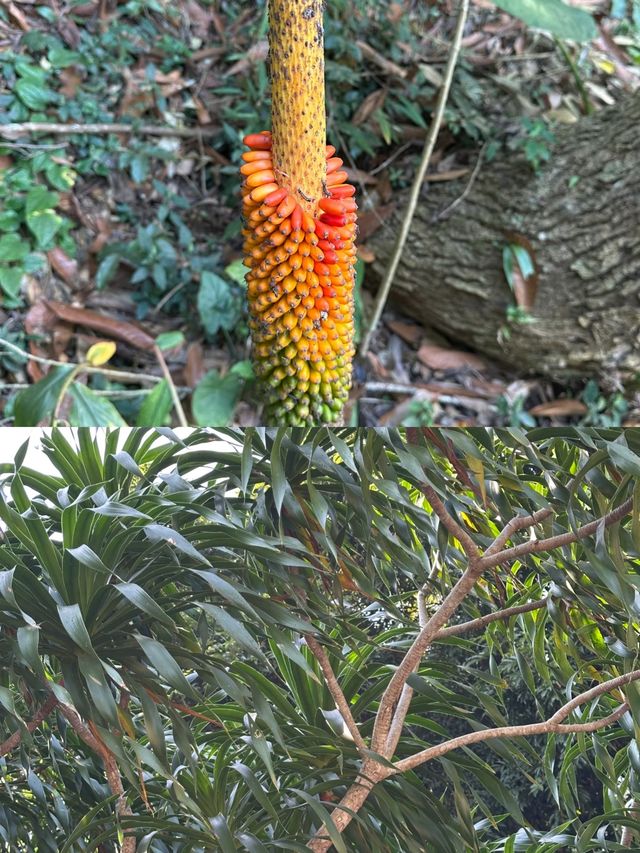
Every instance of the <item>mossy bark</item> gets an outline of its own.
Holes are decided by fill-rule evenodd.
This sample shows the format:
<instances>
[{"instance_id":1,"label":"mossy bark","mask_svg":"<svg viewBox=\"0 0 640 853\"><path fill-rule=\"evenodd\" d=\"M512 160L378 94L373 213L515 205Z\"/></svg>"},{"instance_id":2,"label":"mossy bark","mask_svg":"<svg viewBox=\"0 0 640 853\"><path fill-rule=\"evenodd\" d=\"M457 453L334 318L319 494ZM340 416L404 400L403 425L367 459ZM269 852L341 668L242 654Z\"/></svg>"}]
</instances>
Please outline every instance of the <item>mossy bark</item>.
<instances>
[{"instance_id":1,"label":"mossy bark","mask_svg":"<svg viewBox=\"0 0 640 853\"><path fill-rule=\"evenodd\" d=\"M406 249L393 285L391 302L450 340L524 372L543 373L555 377L611 374L623 380L640 372L640 143L640 93L623 102L557 131L550 161L536 174L522 157L510 155L484 165L466 198L444 220L436 217L464 190L464 180L429 187L417 209ZM538 268L537 294L531 312L535 323L512 326L508 341L500 333L513 298L503 271L502 248L515 241L528 246ZM369 241L377 256L366 279L374 286L381 278L392 248L404 202L401 196L396 214Z\"/></svg>"}]
</instances>

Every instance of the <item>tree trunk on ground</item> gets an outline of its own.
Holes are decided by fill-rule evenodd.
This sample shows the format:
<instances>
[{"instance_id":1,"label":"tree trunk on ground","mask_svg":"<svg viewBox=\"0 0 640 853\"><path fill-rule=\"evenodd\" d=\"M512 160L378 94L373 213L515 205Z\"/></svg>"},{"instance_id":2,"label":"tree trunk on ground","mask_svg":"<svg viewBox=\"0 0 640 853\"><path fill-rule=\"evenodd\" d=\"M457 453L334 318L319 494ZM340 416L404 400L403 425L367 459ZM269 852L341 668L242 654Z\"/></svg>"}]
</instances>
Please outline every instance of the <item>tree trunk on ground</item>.
<instances>
[{"instance_id":1,"label":"tree trunk on ground","mask_svg":"<svg viewBox=\"0 0 640 853\"><path fill-rule=\"evenodd\" d=\"M536 175L523 157L512 155L483 165L466 198L445 219L434 220L465 189L462 181L431 186L419 205L389 299L412 317L455 342L524 372L547 373L555 378L606 373L624 379L640 371L640 142L640 93L621 103L557 131L550 161ZM505 326L507 307L515 303L503 271L502 248L513 242L528 246L539 272L537 294L531 311L536 323L511 325L511 338L500 343L500 329ZM367 279L378 284L390 255L404 206L402 198L393 219L368 242L377 255Z\"/></svg>"}]
</instances>

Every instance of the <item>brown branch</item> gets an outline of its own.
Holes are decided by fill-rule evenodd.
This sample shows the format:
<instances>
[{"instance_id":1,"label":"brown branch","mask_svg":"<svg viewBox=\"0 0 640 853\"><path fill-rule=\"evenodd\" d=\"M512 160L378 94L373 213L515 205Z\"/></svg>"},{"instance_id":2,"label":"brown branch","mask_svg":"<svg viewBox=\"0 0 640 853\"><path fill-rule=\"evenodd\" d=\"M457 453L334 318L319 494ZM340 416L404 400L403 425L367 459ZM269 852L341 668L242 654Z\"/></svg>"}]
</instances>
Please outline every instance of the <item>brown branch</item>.
<instances>
[{"instance_id":1,"label":"brown branch","mask_svg":"<svg viewBox=\"0 0 640 853\"><path fill-rule=\"evenodd\" d=\"M22 123L9 123L0 125L0 137L17 137L23 134L40 133L46 133L54 135L81 134L98 134L119 133L157 136L200 137L207 132L201 128L184 128L144 124L139 126L126 123L91 123L85 124L71 123L24 122Z\"/></svg>"},{"instance_id":2,"label":"brown branch","mask_svg":"<svg viewBox=\"0 0 640 853\"><path fill-rule=\"evenodd\" d=\"M636 834L636 830L626 825L623 829L621 836L621 846L624 848L632 848ZM640 799L634 799L630 806L630 817L635 821L640 820Z\"/></svg>"},{"instance_id":3,"label":"brown branch","mask_svg":"<svg viewBox=\"0 0 640 853\"><path fill-rule=\"evenodd\" d=\"M426 749L396 763L397 772L404 772L456 749L495 738L529 736L550 733L566 734L578 732L592 732L611 724L620 719L630 706L625 702L612 713L602 719L585 723L561 724L563 720L577 707L621 686L640 679L639 669L599 684L575 697L565 704L548 720L537 723L499 727L493 729L471 732Z\"/></svg>"},{"instance_id":4,"label":"brown branch","mask_svg":"<svg viewBox=\"0 0 640 853\"><path fill-rule=\"evenodd\" d=\"M470 560L479 560L482 556L478 547L470 535L453 517L446 508L443 502L437 494L434 488L428 484L425 483L418 486L428 500L433 510L450 534L459 541L465 553Z\"/></svg>"},{"instance_id":5,"label":"brown branch","mask_svg":"<svg viewBox=\"0 0 640 853\"><path fill-rule=\"evenodd\" d=\"M132 812L127 802L120 774L114 754L81 718L75 710L66 704L59 703L60 711L67 719L76 733L103 761L107 783L112 794L117 795L116 808L116 814L120 817L132 816ZM121 847L121 853L135 853L137 842L134 835L126 835Z\"/></svg>"},{"instance_id":6,"label":"brown branch","mask_svg":"<svg viewBox=\"0 0 640 853\"><path fill-rule=\"evenodd\" d=\"M305 634L305 641L318 662L324 676L326 684L356 746L361 753L365 752L368 748L360 733L351 711L349 704L336 678L325 650L312 634Z\"/></svg>"},{"instance_id":7,"label":"brown branch","mask_svg":"<svg viewBox=\"0 0 640 853\"><path fill-rule=\"evenodd\" d=\"M437 633L434 637L434 641L444 639L451 636L455 636L472 632L483 628L492 622L510 618L515 615L528 612L545 607L548 599L546 597L537 600L496 611L474 619L441 629Z\"/></svg>"},{"instance_id":8,"label":"brown branch","mask_svg":"<svg viewBox=\"0 0 640 853\"><path fill-rule=\"evenodd\" d=\"M386 739L395 707L407 678L414 670L426 650L432 643L436 635L445 625L461 604L485 570L523 555L549 550L572 543L588 536L595 532L602 523L606 527L618 521L630 512L633 504L632 497L618 507L602 517L579 528L557 536L542 540L532 540L517 546L477 559L473 558L461 577L444 599L438 609L419 634L392 677L382 697L374 725L372 740L372 750L380 751ZM447 512L437 495L436 500L440 502L445 513Z\"/></svg>"},{"instance_id":9,"label":"brown branch","mask_svg":"<svg viewBox=\"0 0 640 853\"><path fill-rule=\"evenodd\" d=\"M399 742L414 691L412 687L405 683L392 719L386 739L383 753L385 757L392 757ZM418 622L420 629L424 628L428 620L428 614L426 606L427 583L418 590L417 596ZM434 566L438 565L437 558L434 562Z\"/></svg>"},{"instance_id":10,"label":"brown branch","mask_svg":"<svg viewBox=\"0 0 640 853\"><path fill-rule=\"evenodd\" d=\"M526 516L516 516L508 522L494 541L484 552L485 557L500 551L513 535L515 532L538 524L553 514L552 508L545 508Z\"/></svg>"},{"instance_id":11,"label":"brown branch","mask_svg":"<svg viewBox=\"0 0 640 853\"><path fill-rule=\"evenodd\" d=\"M478 561L478 568L482 571L526 555L548 551L570 544L594 534L602 523L606 528L619 521L631 511L633 504L633 497L629 499L604 516L574 530L541 540L532 540L496 553L486 554Z\"/></svg>"},{"instance_id":12,"label":"brown branch","mask_svg":"<svg viewBox=\"0 0 640 853\"><path fill-rule=\"evenodd\" d=\"M368 797L371 791L377 783L393 774L393 770L372 762L366 761L363 765L357 778L331 812L331 817L338 832L342 833L352 819L352 813L357 813ZM308 849L316 853L326 853L332 846L331 840L324 835L324 831L321 827L314 837L307 845Z\"/></svg>"},{"instance_id":13,"label":"brown branch","mask_svg":"<svg viewBox=\"0 0 640 853\"><path fill-rule=\"evenodd\" d=\"M27 732L32 733L46 719L54 708L58 703L56 697L51 694L34 716L26 725ZM6 755L20 744L23 734L23 730L18 730L8 737L5 741L0 744L0 757Z\"/></svg>"}]
</instances>

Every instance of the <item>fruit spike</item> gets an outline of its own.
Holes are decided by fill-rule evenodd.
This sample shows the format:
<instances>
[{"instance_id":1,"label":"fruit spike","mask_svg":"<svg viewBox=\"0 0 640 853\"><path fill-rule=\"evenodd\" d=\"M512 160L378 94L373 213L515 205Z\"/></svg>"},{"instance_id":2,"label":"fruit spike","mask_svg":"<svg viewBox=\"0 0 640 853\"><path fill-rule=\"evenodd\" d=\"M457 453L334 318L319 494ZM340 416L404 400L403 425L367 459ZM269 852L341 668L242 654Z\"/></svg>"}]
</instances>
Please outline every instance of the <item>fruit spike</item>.
<instances>
[{"instance_id":1,"label":"fruit spike","mask_svg":"<svg viewBox=\"0 0 640 853\"><path fill-rule=\"evenodd\" d=\"M244 247L248 296L255 372L264 391L266 424L309 425L339 421L350 386L353 345L353 293L355 254L356 208L352 188L343 182L347 173L338 173L340 182L328 189L311 213L286 189L273 180L274 170L267 146L268 132L246 136L245 141L251 150L243 154L243 212L246 223ZM332 146L326 146L326 160L331 163ZM258 151L266 155L255 161L254 154Z\"/></svg>"},{"instance_id":2,"label":"fruit spike","mask_svg":"<svg viewBox=\"0 0 640 853\"><path fill-rule=\"evenodd\" d=\"M269 36L272 91L272 130L246 135L241 173L243 178L244 249L254 367L265 397L264 421L268 424L308 425L340 421L350 385L353 353L353 303L356 220L355 188L345 183L347 176L333 146L326 146L322 0L269 0Z\"/></svg>"}]
</instances>

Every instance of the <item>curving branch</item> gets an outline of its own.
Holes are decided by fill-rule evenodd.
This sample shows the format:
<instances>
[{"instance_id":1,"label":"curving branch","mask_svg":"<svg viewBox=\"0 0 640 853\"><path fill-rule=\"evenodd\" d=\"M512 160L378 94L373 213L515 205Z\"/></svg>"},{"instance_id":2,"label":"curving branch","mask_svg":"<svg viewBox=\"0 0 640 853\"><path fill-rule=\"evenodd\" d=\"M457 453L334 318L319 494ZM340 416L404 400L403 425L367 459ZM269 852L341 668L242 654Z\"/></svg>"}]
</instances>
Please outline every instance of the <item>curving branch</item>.
<instances>
[{"instance_id":1,"label":"curving branch","mask_svg":"<svg viewBox=\"0 0 640 853\"><path fill-rule=\"evenodd\" d=\"M624 518L631 511L633 504L633 498L629 498L609 513L579 528L545 539L529 541L498 552L486 553L478 562L479 569L483 572L488 569L530 554L545 552L559 548L595 534L600 525L608 527Z\"/></svg>"},{"instance_id":2,"label":"curving branch","mask_svg":"<svg viewBox=\"0 0 640 853\"><path fill-rule=\"evenodd\" d=\"M433 510L450 534L459 541L465 553L470 560L479 560L482 556L478 547L471 536L453 517L447 509L444 503L437 494L435 490L431 485L425 483L418 486L428 500Z\"/></svg>"},{"instance_id":3,"label":"curving branch","mask_svg":"<svg viewBox=\"0 0 640 853\"><path fill-rule=\"evenodd\" d=\"M570 544L593 534L602 525L606 527L618 522L631 511L634 498L630 498L602 517L579 528L547 539L529 541L520 545L469 561L468 567L421 631L397 668L382 697L373 730L372 749L379 752L387 736L395 708L405 683L439 632L446 624L486 570L524 555L547 551ZM443 504L442 509L448 514Z\"/></svg>"},{"instance_id":4,"label":"curving branch","mask_svg":"<svg viewBox=\"0 0 640 853\"><path fill-rule=\"evenodd\" d=\"M322 671L327 686L349 732L358 750L362 753L366 752L368 748L360 733L351 711L350 706L338 682L324 647L320 644L312 634L304 634L305 641L318 662Z\"/></svg>"},{"instance_id":5,"label":"curving branch","mask_svg":"<svg viewBox=\"0 0 640 853\"><path fill-rule=\"evenodd\" d=\"M553 514L552 508L545 508L525 516L516 516L509 521L502 530L491 545L484 552L484 557L496 553L502 550L504 546L512 537L514 533L525 528L535 526Z\"/></svg>"},{"instance_id":6,"label":"curving branch","mask_svg":"<svg viewBox=\"0 0 640 853\"><path fill-rule=\"evenodd\" d=\"M26 724L26 728L29 733L35 731L48 716L58 703L56 697L51 694L42 706L36 713L32 719ZM6 755L20 744L23 734L23 730L18 730L8 737L5 741L0 744L0 757Z\"/></svg>"},{"instance_id":7,"label":"curving branch","mask_svg":"<svg viewBox=\"0 0 640 853\"><path fill-rule=\"evenodd\" d=\"M566 734L580 732L593 732L612 724L621 718L629 707L626 701L609 715L598 720L582 723L563 724L562 722L578 707L607 692L640 679L640 669L601 683L571 699L547 720L537 723L501 727L468 733L424 750L394 764L398 772L404 772L456 749L495 738L528 736L551 733Z\"/></svg>"},{"instance_id":8,"label":"curving branch","mask_svg":"<svg viewBox=\"0 0 640 853\"><path fill-rule=\"evenodd\" d=\"M58 703L61 712L66 718L78 736L102 759L105 770L105 774L109 788L112 794L117 795L116 812L119 817L125 817L132 816L132 811L127 802L122 780L115 756L90 727L85 723L74 709L64 703ZM137 842L134 835L126 835L121 846L121 853L135 853Z\"/></svg>"},{"instance_id":9,"label":"curving branch","mask_svg":"<svg viewBox=\"0 0 640 853\"><path fill-rule=\"evenodd\" d=\"M528 612L545 607L549 598L545 597L521 605L517 605L489 613L480 617L448 627L440 629L434 637L434 641L445 639L451 636L456 636L473 632L479 630L496 621L507 620L513 616Z\"/></svg>"}]
</instances>

